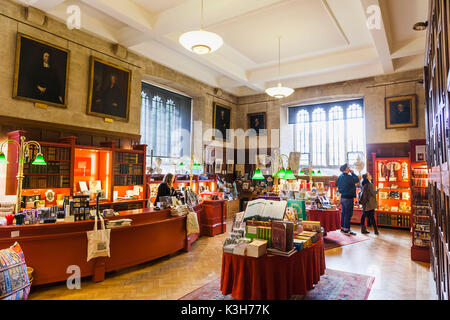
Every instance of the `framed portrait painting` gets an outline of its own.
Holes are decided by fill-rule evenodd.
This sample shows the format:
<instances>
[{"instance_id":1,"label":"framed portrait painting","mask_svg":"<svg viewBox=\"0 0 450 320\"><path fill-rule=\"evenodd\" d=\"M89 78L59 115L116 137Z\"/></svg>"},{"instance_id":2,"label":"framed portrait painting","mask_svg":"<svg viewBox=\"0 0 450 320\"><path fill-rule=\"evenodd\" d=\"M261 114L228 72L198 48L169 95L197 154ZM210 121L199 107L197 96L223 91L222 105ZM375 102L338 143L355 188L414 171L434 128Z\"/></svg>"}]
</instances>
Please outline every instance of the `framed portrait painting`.
<instances>
[{"instance_id":1,"label":"framed portrait painting","mask_svg":"<svg viewBox=\"0 0 450 320\"><path fill-rule=\"evenodd\" d=\"M227 130L231 129L231 109L228 107L223 106L216 103L214 103L213 108L213 128L217 130L221 133L220 136L215 135L214 140L228 140L229 137L227 135Z\"/></svg>"},{"instance_id":2,"label":"framed portrait painting","mask_svg":"<svg viewBox=\"0 0 450 320\"><path fill-rule=\"evenodd\" d=\"M91 56L91 63L89 89L88 104L88 114L111 119L128 122L129 116L130 93L131 85L131 70L121 67Z\"/></svg>"},{"instance_id":3,"label":"framed portrait painting","mask_svg":"<svg viewBox=\"0 0 450 320\"><path fill-rule=\"evenodd\" d=\"M410 95L408 96L403 96L386 98L385 109L386 129L409 128L418 126L417 119L416 95Z\"/></svg>"},{"instance_id":4,"label":"framed portrait painting","mask_svg":"<svg viewBox=\"0 0 450 320\"><path fill-rule=\"evenodd\" d=\"M256 133L256 135L265 135L267 127L266 126L266 113L262 112L264 113L258 113L248 114L248 127L249 129L253 129Z\"/></svg>"},{"instance_id":5,"label":"framed portrait painting","mask_svg":"<svg viewBox=\"0 0 450 320\"><path fill-rule=\"evenodd\" d=\"M14 83L13 88L13 98L27 100L32 102L66 108L67 106L68 82L70 51L66 49L20 33L17 33L17 43L15 69Z\"/></svg>"}]
</instances>

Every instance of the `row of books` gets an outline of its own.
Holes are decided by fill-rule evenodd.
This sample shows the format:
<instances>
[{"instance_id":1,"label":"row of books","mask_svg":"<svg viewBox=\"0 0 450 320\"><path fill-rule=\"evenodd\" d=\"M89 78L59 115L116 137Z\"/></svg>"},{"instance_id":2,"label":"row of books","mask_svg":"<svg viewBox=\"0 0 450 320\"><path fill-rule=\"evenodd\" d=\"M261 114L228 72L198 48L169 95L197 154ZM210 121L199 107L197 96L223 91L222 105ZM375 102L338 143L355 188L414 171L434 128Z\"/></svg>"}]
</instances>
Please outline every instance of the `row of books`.
<instances>
[{"instance_id":1,"label":"row of books","mask_svg":"<svg viewBox=\"0 0 450 320\"><path fill-rule=\"evenodd\" d=\"M32 165L28 163L24 165L24 174L56 174L69 175L70 173L70 162L62 162L58 163L52 162L51 163L47 163L47 165L45 166L40 166Z\"/></svg>"},{"instance_id":2,"label":"row of books","mask_svg":"<svg viewBox=\"0 0 450 320\"><path fill-rule=\"evenodd\" d=\"M377 223L381 225L391 226L396 227L408 227L411 225L410 222L410 216L406 215L402 215L382 214L377 214Z\"/></svg>"},{"instance_id":3,"label":"row of books","mask_svg":"<svg viewBox=\"0 0 450 320\"><path fill-rule=\"evenodd\" d=\"M427 177L428 175L428 170L426 169L413 169L412 172L413 170L413 175L416 177Z\"/></svg>"},{"instance_id":4,"label":"row of books","mask_svg":"<svg viewBox=\"0 0 450 320\"><path fill-rule=\"evenodd\" d=\"M424 188L428 187L428 178L415 178L415 176L412 180L412 186L417 187Z\"/></svg>"},{"instance_id":5,"label":"row of books","mask_svg":"<svg viewBox=\"0 0 450 320\"><path fill-rule=\"evenodd\" d=\"M142 164L120 164L114 166L114 174L125 174L142 175L143 173L143 169Z\"/></svg>"},{"instance_id":6,"label":"row of books","mask_svg":"<svg viewBox=\"0 0 450 320\"><path fill-rule=\"evenodd\" d=\"M53 161L70 160L71 152L71 148L53 147L44 146L40 148L44 157L45 161ZM30 151L29 155L33 161L35 159L39 151L39 149L35 146L30 146Z\"/></svg>"},{"instance_id":7,"label":"row of books","mask_svg":"<svg viewBox=\"0 0 450 320\"><path fill-rule=\"evenodd\" d=\"M133 163L137 164L139 163L143 163L144 157L144 155L142 154L130 153L119 152L115 153L115 162L124 163L128 163L133 164Z\"/></svg>"},{"instance_id":8,"label":"row of books","mask_svg":"<svg viewBox=\"0 0 450 320\"><path fill-rule=\"evenodd\" d=\"M143 183L143 176L141 175L131 175L127 176L114 176L114 185L117 186L121 186L138 185L142 185Z\"/></svg>"},{"instance_id":9,"label":"row of books","mask_svg":"<svg viewBox=\"0 0 450 320\"><path fill-rule=\"evenodd\" d=\"M61 175L62 176L25 176L23 182L23 189L38 189L59 188L70 188L70 177Z\"/></svg>"}]
</instances>

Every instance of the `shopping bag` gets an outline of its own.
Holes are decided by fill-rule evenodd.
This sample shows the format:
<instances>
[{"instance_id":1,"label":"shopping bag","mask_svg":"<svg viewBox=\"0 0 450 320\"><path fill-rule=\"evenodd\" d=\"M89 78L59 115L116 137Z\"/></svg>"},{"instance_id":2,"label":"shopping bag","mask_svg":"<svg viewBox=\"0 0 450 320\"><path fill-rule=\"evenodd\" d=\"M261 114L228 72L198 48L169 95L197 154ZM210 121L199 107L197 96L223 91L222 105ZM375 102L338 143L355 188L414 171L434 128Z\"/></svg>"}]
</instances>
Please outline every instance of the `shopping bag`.
<instances>
[{"instance_id":1,"label":"shopping bag","mask_svg":"<svg viewBox=\"0 0 450 320\"><path fill-rule=\"evenodd\" d=\"M87 233L88 243L87 262L94 258L99 257L110 257L110 234L111 230L105 228L104 218L100 215L101 228L99 231L97 225L98 225L97 214L95 216L95 223L93 231L88 231Z\"/></svg>"},{"instance_id":2,"label":"shopping bag","mask_svg":"<svg viewBox=\"0 0 450 320\"><path fill-rule=\"evenodd\" d=\"M197 214L194 212L192 211L187 214L186 222L187 234L188 235L193 234L200 233L199 222L198 224Z\"/></svg>"}]
</instances>

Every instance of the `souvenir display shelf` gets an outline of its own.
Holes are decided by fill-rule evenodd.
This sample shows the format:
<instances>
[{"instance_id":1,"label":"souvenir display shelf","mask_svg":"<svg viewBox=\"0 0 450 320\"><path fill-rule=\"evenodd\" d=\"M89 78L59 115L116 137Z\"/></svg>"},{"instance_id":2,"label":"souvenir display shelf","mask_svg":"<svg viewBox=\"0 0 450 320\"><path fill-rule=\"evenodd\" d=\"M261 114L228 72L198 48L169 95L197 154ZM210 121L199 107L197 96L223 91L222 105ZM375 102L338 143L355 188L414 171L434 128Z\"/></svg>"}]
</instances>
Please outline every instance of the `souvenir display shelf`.
<instances>
[{"instance_id":1,"label":"souvenir display shelf","mask_svg":"<svg viewBox=\"0 0 450 320\"><path fill-rule=\"evenodd\" d=\"M100 201L100 209L110 208L117 211L144 208L146 200L144 190L146 176L143 173L145 169L145 159L146 145L136 145L131 149L117 149L114 142L102 143L101 147L86 146L76 145L76 137L61 138L58 143L48 142L40 142L47 166L34 166L27 163L24 167L24 180L22 196L25 200L22 204L23 208L41 199L39 205L47 207L57 205L62 206L63 196L73 196L81 193L80 181L85 183L88 189L94 186L94 181L100 181L100 190L104 191L104 200ZM8 152L8 160L6 180L6 195L16 195L16 177L18 168L17 161L17 154L12 147ZM15 141L19 140L21 136L26 136L26 131L15 131L8 133L8 138ZM126 197L127 192L134 191L139 191L139 195L134 197ZM96 194L92 193L90 206L95 206ZM30 148L30 157L35 156L37 150ZM116 200L113 195L117 194Z\"/></svg>"},{"instance_id":2,"label":"souvenir display shelf","mask_svg":"<svg viewBox=\"0 0 450 320\"><path fill-rule=\"evenodd\" d=\"M374 152L372 155L374 168L373 177L373 181L376 189L378 189L377 200L378 209L376 211L376 221L379 226L384 226L410 229L411 225L411 184L410 159L401 157L395 158L378 158Z\"/></svg>"},{"instance_id":3,"label":"souvenir display shelf","mask_svg":"<svg viewBox=\"0 0 450 320\"><path fill-rule=\"evenodd\" d=\"M216 175L210 174L204 175L193 175L192 184L192 190L197 193L201 193L202 188L207 188L212 192L216 191L217 187L217 180ZM164 174L151 174L147 175L148 193L147 198L149 198L152 203L155 201L159 184L163 181ZM190 187L190 176L187 174L177 174L175 177L174 188L177 189L184 187Z\"/></svg>"}]
</instances>

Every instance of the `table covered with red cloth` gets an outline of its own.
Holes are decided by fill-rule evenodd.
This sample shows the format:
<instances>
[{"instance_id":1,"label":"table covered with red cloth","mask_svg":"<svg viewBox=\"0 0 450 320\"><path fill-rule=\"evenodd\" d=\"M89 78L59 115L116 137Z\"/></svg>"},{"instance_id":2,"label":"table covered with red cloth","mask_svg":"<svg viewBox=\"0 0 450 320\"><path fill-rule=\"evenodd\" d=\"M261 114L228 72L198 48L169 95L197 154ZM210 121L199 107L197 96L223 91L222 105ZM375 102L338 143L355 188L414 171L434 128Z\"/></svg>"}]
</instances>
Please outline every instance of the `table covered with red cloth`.
<instances>
[{"instance_id":1,"label":"table covered with red cloth","mask_svg":"<svg viewBox=\"0 0 450 320\"><path fill-rule=\"evenodd\" d=\"M285 300L289 299L294 295L303 295L313 288L320 280L321 275L325 274L325 260L323 239L322 238L310 247L294 254L290 257L284 257L275 255L267 254L259 258L235 255L228 253L223 253L221 277L221 291L223 295L229 295L238 300Z\"/></svg>"},{"instance_id":2,"label":"table covered with red cloth","mask_svg":"<svg viewBox=\"0 0 450 320\"><path fill-rule=\"evenodd\" d=\"M341 229L341 220L340 216L341 214L340 210L335 209L333 210L307 210L308 221L319 221L326 232L334 231Z\"/></svg>"}]
</instances>

